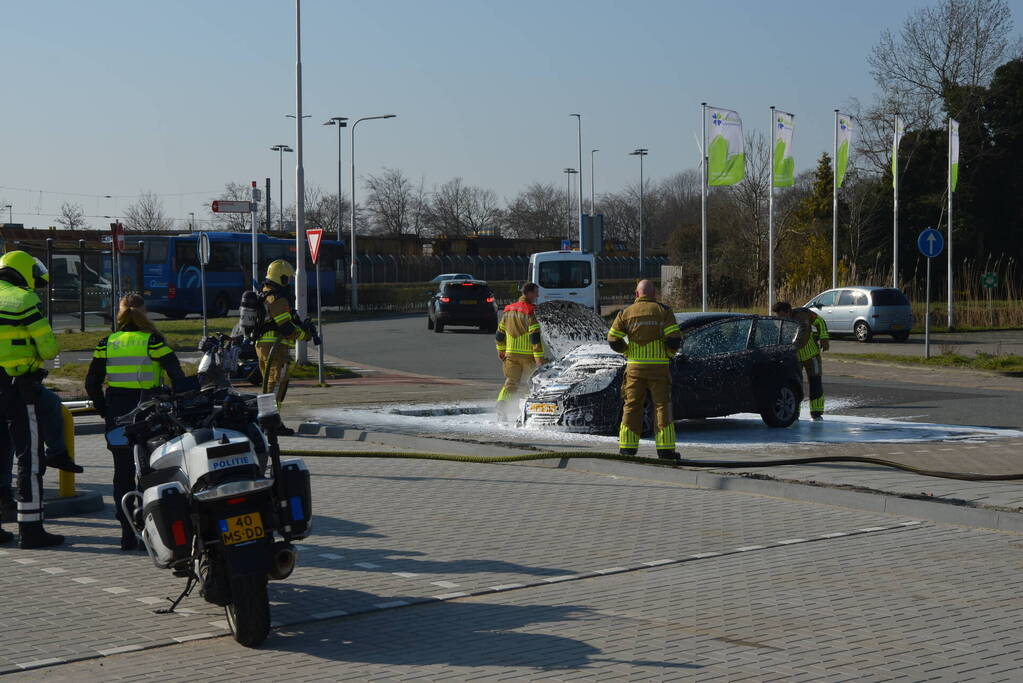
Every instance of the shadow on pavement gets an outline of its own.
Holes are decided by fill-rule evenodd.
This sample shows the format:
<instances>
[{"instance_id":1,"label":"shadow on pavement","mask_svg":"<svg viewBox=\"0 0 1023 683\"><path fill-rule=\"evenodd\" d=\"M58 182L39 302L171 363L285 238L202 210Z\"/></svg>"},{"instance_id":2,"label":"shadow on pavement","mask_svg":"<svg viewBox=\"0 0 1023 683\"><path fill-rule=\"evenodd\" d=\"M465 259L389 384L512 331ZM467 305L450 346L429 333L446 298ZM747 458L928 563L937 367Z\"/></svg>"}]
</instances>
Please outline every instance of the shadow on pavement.
<instances>
[{"instance_id":1,"label":"shadow on pavement","mask_svg":"<svg viewBox=\"0 0 1023 683\"><path fill-rule=\"evenodd\" d=\"M538 671L580 669L611 663L667 669L698 669L703 667L694 664L644 660L640 661L611 660L600 658L602 650L585 642L562 635L527 631L572 629L565 622L596 621L601 615L587 607L571 605L517 605L465 602L440 602L352 617L323 623L281 628L273 634L261 649L301 653L336 662L380 664L395 666L513 667L534 669ZM357 591L334 591L330 601L343 607ZM323 599L325 588L302 586L304 599ZM370 600L380 600L375 596L364 594Z\"/></svg>"}]
</instances>

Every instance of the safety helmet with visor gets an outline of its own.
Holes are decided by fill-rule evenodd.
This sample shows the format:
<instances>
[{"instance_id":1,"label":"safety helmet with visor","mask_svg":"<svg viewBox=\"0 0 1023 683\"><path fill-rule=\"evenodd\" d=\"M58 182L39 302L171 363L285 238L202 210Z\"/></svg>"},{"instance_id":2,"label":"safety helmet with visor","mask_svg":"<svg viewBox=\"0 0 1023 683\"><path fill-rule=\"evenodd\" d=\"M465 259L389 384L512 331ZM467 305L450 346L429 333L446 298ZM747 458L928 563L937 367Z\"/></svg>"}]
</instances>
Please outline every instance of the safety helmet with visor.
<instances>
[{"instance_id":1,"label":"safety helmet with visor","mask_svg":"<svg viewBox=\"0 0 1023 683\"><path fill-rule=\"evenodd\" d=\"M0 259L0 269L10 269L17 273L24 282L24 287L29 290L45 286L50 280L48 269L39 259L21 250L6 252Z\"/></svg>"}]
</instances>

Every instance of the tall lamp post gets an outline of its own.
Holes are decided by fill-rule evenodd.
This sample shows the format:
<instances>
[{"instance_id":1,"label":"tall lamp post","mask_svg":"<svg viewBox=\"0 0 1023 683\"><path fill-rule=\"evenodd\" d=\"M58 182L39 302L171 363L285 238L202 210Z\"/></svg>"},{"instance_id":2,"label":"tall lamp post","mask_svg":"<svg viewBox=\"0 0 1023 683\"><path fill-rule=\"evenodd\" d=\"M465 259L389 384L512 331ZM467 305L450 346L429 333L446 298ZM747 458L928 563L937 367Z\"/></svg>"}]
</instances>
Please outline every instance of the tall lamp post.
<instances>
[{"instance_id":1,"label":"tall lamp post","mask_svg":"<svg viewBox=\"0 0 1023 683\"><path fill-rule=\"evenodd\" d=\"M347 127L348 117L332 117L322 125L329 126L337 126L337 138L338 154L337 171L338 182L337 199L337 240L341 241L342 223L342 129Z\"/></svg>"},{"instance_id":2,"label":"tall lamp post","mask_svg":"<svg viewBox=\"0 0 1023 683\"><path fill-rule=\"evenodd\" d=\"M270 150L279 152L279 193L278 197L279 207L279 229L283 230L284 221L283 188L283 153L295 151L291 147L282 144L278 144L271 147ZM271 228L268 225L268 230Z\"/></svg>"},{"instance_id":3,"label":"tall lamp post","mask_svg":"<svg viewBox=\"0 0 1023 683\"><path fill-rule=\"evenodd\" d=\"M9 214L9 218L8 222L13 224L13 220L12 218L13 212L12 205L10 204L6 204L3 208L8 210Z\"/></svg>"},{"instance_id":4,"label":"tall lamp post","mask_svg":"<svg viewBox=\"0 0 1023 683\"><path fill-rule=\"evenodd\" d=\"M567 228L566 235L569 242L571 242L572 228L571 188L571 183L572 175L578 173L578 170L573 168L566 168L562 170L566 175L566 202Z\"/></svg>"},{"instance_id":5,"label":"tall lamp post","mask_svg":"<svg viewBox=\"0 0 1023 683\"><path fill-rule=\"evenodd\" d=\"M640 161L640 194L639 233L639 276L643 277L644 253L644 188L643 159L648 153L648 149L644 148L638 148L629 154L633 156L638 156Z\"/></svg>"},{"instance_id":6,"label":"tall lamp post","mask_svg":"<svg viewBox=\"0 0 1023 683\"><path fill-rule=\"evenodd\" d=\"M598 149L591 149L591 165L590 196L590 215L595 214L595 194L594 190L595 176L595 153L601 150Z\"/></svg>"},{"instance_id":7,"label":"tall lamp post","mask_svg":"<svg viewBox=\"0 0 1023 683\"><path fill-rule=\"evenodd\" d=\"M582 229L583 203L582 194L583 192L582 155L581 118L581 114L572 114L569 116L577 118L577 133L578 165L577 167L579 175L578 180L578 196L577 200L578 212L578 221L579 239L580 251L582 248Z\"/></svg>"},{"instance_id":8,"label":"tall lamp post","mask_svg":"<svg viewBox=\"0 0 1023 683\"><path fill-rule=\"evenodd\" d=\"M355 218L356 203L355 198L355 128L360 122L368 120L396 118L396 114L388 114L362 117L355 120L350 127L350 143L351 165L350 173L351 179L351 211L350 215L351 253L350 276L351 298L351 311L355 313L358 309L357 281L356 233Z\"/></svg>"}]
</instances>

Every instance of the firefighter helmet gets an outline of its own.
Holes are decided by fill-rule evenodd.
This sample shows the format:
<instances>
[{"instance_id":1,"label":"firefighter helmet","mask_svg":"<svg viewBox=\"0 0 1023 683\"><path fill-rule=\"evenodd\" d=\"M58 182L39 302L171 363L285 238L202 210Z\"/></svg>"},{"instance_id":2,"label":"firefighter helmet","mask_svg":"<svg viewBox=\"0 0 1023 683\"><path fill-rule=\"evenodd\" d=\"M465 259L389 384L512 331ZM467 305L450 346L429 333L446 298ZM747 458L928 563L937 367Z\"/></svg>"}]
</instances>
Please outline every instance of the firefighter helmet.
<instances>
[{"instance_id":1,"label":"firefighter helmet","mask_svg":"<svg viewBox=\"0 0 1023 683\"><path fill-rule=\"evenodd\" d=\"M292 265L281 258L270 263L267 269L266 275L266 279L279 285L286 286L294 279L295 271Z\"/></svg>"},{"instance_id":2,"label":"firefighter helmet","mask_svg":"<svg viewBox=\"0 0 1023 683\"><path fill-rule=\"evenodd\" d=\"M6 252L0 259L0 269L10 269L17 273L24 282L27 289L33 289L46 285L51 280L47 269L40 260L21 250Z\"/></svg>"}]
</instances>

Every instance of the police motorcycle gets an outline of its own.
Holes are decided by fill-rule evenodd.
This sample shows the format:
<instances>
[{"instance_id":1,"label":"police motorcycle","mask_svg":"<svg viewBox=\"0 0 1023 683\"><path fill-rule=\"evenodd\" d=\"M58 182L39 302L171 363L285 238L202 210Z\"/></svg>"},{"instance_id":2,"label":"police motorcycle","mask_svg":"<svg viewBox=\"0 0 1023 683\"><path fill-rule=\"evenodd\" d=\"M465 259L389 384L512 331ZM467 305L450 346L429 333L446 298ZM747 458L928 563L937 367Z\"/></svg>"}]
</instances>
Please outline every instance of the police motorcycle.
<instances>
[{"instance_id":1,"label":"police motorcycle","mask_svg":"<svg viewBox=\"0 0 1023 683\"><path fill-rule=\"evenodd\" d=\"M224 337L203 340L202 374L184 391L155 390L135 410L119 419L134 453L137 471L137 490L126 493L119 503L155 565L188 580L181 594L163 613L171 612L197 585L205 601L224 607L231 632L238 643L253 648L268 636L271 621L267 581L287 579L298 558L293 543L310 534L311 518L310 474L301 458L281 458L275 431L280 419L273 394L243 395L232 389L227 372L220 363Z\"/></svg>"}]
</instances>

